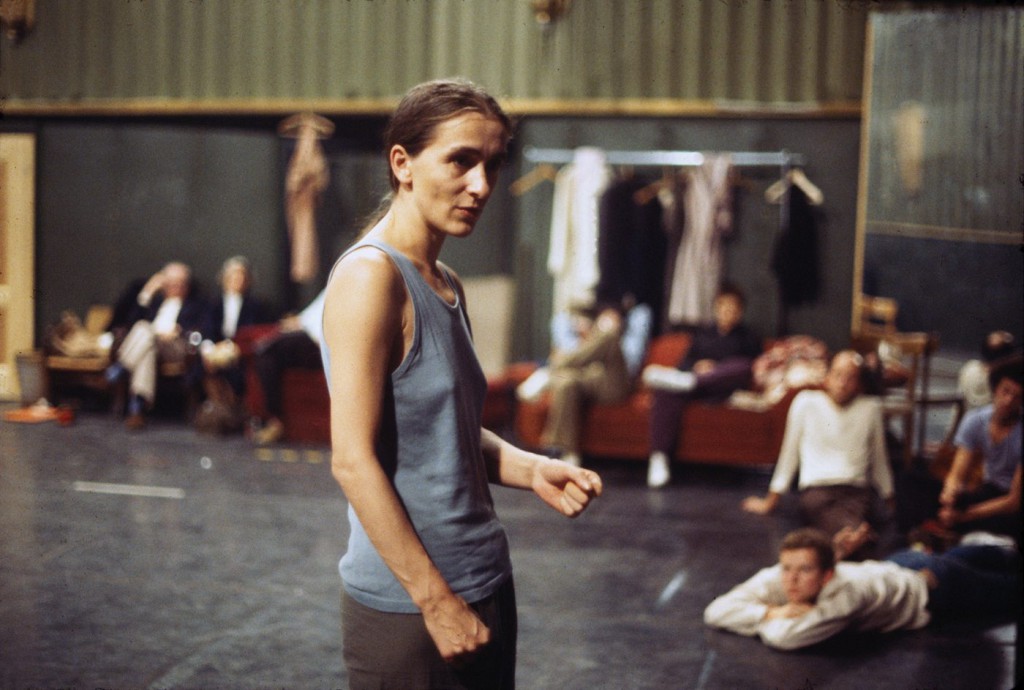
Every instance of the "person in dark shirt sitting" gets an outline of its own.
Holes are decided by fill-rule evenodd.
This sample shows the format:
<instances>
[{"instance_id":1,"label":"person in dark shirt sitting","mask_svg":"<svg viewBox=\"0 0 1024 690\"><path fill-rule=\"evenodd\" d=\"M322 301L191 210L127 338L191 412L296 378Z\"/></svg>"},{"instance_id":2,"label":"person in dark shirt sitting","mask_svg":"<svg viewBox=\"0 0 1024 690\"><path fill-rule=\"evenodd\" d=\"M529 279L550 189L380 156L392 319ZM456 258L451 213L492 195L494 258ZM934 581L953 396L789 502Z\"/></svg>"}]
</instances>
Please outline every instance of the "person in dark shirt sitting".
<instances>
[{"instance_id":1,"label":"person in dark shirt sitting","mask_svg":"<svg viewBox=\"0 0 1024 690\"><path fill-rule=\"evenodd\" d=\"M745 297L738 287L726 283L720 289L714 301L714 323L701 327L694 333L690 348L675 368L649 364L643 371L642 380L654 393L650 422L651 450L648 472L648 485L653 488L664 486L670 479L669 464L678 442L679 421L686 404L695 399L718 401L724 400L735 391L749 385L754 360L762 351L762 342L744 322Z\"/></svg>"}]
</instances>

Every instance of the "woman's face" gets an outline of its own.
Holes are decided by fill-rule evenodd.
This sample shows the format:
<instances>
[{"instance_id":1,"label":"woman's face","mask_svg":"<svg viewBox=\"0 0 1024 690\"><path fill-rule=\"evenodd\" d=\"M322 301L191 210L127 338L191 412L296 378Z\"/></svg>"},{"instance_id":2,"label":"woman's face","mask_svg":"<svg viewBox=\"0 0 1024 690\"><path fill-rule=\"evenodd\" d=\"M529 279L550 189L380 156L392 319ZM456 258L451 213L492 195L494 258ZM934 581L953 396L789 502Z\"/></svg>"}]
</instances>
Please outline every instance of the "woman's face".
<instances>
[{"instance_id":1,"label":"woman's face","mask_svg":"<svg viewBox=\"0 0 1024 690\"><path fill-rule=\"evenodd\" d=\"M231 263L224 269L222 279L222 284L224 292L232 294L243 294L248 290L249 275L247 270L243 265L235 263Z\"/></svg>"},{"instance_id":2,"label":"woman's face","mask_svg":"<svg viewBox=\"0 0 1024 690\"><path fill-rule=\"evenodd\" d=\"M456 116L437 125L429 144L415 157L408 157L399 146L392 150L392 167L400 184L399 193L411 194L413 204L430 230L446 235L465 236L470 234L479 218L493 189L506 152L507 134L501 123L482 114L470 111Z\"/></svg>"}]
</instances>

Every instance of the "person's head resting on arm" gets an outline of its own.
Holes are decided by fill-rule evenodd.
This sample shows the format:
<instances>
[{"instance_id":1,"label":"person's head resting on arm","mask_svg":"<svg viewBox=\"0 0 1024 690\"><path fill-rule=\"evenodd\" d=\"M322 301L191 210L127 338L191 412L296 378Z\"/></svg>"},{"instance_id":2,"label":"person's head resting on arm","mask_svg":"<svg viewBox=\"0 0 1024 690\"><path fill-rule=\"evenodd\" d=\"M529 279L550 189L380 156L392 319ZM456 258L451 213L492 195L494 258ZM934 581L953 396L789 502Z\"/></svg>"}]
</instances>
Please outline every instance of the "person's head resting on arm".
<instances>
[{"instance_id":1,"label":"person's head resting on arm","mask_svg":"<svg viewBox=\"0 0 1024 690\"><path fill-rule=\"evenodd\" d=\"M832 540L823 532L813 528L801 528L788 533L780 546L779 561L783 588L789 604L813 604L822 590L835 574L835 556Z\"/></svg>"}]
</instances>

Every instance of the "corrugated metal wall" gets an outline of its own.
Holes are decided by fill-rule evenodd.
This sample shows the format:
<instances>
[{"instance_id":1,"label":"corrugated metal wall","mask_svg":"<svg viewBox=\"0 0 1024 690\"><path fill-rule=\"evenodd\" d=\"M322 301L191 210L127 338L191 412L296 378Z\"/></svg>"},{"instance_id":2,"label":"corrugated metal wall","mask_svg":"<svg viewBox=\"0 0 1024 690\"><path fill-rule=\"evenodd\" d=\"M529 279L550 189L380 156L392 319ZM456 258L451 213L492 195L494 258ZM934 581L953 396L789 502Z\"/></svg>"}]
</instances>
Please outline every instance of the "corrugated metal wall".
<instances>
[{"instance_id":1,"label":"corrugated metal wall","mask_svg":"<svg viewBox=\"0 0 1024 690\"><path fill-rule=\"evenodd\" d=\"M204 104L243 110L294 110L298 102L317 103L320 110L375 110L414 83L433 77L460 74L479 81L527 111L557 110L584 101L643 99L647 106L679 107L678 100L715 107L842 104L856 108L861 90L866 4L833 0L779 0L772 2L738 0L576 0L566 16L543 29L534 18L529 0L42 0L37 0L36 27L20 44L0 41L0 93L9 109L33 105L98 105L106 101L130 108L131 102L162 103L167 107L202 108Z\"/></svg>"},{"instance_id":2,"label":"corrugated metal wall","mask_svg":"<svg viewBox=\"0 0 1024 690\"><path fill-rule=\"evenodd\" d=\"M862 292L895 298L899 304L898 327L905 331L937 333L943 349L972 356L989 331L1007 330L1020 339L1024 309L1024 273L1020 250L1024 235L1024 206L1020 178L1024 165L1024 7L992 2L965 8L936 5L917 7L907 4L872 13L870 20L871 70L862 130L863 145L854 294Z\"/></svg>"},{"instance_id":3,"label":"corrugated metal wall","mask_svg":"<svg viewBox=\"0 0 1024 690\"><path fill-rule=\"evenodd\" d=\"M867 232L1020 244L1024 209L1019 177L1024 167L1024 8L993 7L970 13L952 10L879 13L872 16L874 59L870 106ZM908 187L907 160L900 154L913 148L919 145L918 190ZM907 130L906 117L920 120L909 125L918 130L919 142L909 141L915 135Z\"/></svg>"}]
</instances>

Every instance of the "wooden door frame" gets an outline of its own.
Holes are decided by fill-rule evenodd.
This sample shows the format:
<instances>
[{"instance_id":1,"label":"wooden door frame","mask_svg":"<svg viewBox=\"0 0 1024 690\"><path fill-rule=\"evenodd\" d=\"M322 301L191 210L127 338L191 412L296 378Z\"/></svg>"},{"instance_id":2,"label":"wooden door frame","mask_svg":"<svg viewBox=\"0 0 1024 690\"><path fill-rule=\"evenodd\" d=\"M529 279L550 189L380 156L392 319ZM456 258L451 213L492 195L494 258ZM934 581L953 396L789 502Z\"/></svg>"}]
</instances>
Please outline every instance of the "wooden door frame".
<instances>
[{"instance_id":1,"label":"wooden door frame","mask_svg":"<svg viewBox=\"0 0 1024 690\"><path fill-rule=\"evenodd\" d=\"M34 316L35 226L35 197L36 137L32 134L0 134L0 400L18 400L21 394L16 365L17 355L33 351L35 326Z\"/></svg>"}]
</instances>

